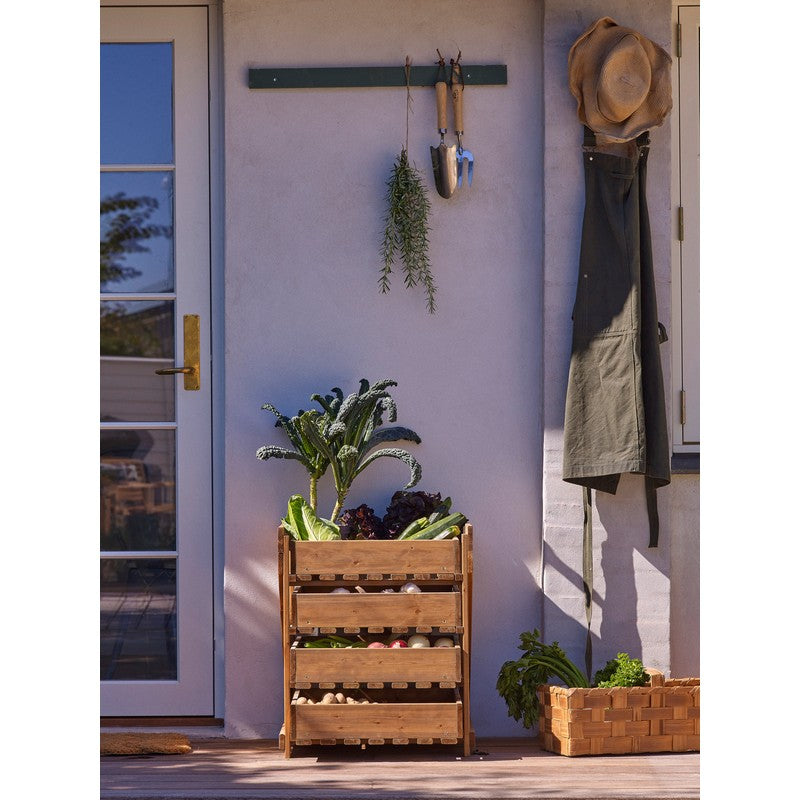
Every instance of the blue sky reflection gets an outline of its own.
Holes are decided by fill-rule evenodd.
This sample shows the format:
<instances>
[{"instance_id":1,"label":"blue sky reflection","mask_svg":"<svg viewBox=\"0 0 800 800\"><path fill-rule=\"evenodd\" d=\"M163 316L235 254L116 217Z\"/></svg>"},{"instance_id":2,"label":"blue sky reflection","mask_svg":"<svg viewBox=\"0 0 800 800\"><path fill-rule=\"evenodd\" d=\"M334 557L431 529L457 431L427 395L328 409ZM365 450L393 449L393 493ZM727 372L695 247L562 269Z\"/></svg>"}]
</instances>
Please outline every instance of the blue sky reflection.
<instances>
[{"instance_id":1,"label":"blue sky reflection","mask_svg":"<svg viewBox=\"0 0 800 800\"><path fill-rule=\"evenodd\" d=\"M111 43L101 45L100 119L101 127L101 164L171 164L173 160L173 47L171 43Z\"/></svg>"}]
</instances>

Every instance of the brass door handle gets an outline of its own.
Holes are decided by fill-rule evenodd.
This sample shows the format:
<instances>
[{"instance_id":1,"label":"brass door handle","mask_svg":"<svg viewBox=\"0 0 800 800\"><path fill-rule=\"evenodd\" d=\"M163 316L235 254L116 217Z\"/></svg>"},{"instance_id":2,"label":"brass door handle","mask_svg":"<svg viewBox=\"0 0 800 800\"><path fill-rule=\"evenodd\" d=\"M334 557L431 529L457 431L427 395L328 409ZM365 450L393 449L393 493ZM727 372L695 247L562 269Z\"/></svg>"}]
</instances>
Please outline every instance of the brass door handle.
<instances>
[{"instance_id":1,"label":"brass door handle","mask_svg":"<svg viewBox=\"0 0 800 800\"><path fill-rule=\"evenodd\" d=\"M194 367L179 367L175 368L171 368L161 369L155 370L155 374L160 375L187 374L192 374L196 371Z\"/></svg>"},{"instance_id":2,"label":"brass door handle","mask_svg":"<svg viewBox=\"0 0 800 800\"><path fill-rule=\"evenodd\" d=\"M167 375L182 374L184 378L184 390L195 391L200 389L200 324L199 315L193 314L188 314L183 316L184 330L184 362L187 366L154 370L156 375Z\"/></svg>"}]
</instances>

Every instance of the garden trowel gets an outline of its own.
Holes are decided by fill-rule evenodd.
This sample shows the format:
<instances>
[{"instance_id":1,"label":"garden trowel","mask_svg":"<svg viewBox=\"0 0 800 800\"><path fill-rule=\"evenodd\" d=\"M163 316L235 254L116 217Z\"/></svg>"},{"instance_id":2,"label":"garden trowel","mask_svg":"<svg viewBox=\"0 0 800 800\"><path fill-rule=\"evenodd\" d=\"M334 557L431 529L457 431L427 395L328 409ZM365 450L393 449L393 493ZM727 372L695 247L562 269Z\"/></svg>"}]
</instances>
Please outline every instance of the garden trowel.
<instances>
[{"instance_id":1,"label":"garden trowel","mask_svg":"<svg viewBox=\"0 0 800 800\"><path fill-rule=\"evenodd\" d=\"M446 199L451 198L457 188L458 174L458 167L456 145L446 145L444 139L447 129L447 85L444 74L444 63L443 59L439 61L440 75L435 85L437 106L437 116L440 141L438 147L431 146L430 150L435 183L438 194Z\"/></svg>"}]
</instances>

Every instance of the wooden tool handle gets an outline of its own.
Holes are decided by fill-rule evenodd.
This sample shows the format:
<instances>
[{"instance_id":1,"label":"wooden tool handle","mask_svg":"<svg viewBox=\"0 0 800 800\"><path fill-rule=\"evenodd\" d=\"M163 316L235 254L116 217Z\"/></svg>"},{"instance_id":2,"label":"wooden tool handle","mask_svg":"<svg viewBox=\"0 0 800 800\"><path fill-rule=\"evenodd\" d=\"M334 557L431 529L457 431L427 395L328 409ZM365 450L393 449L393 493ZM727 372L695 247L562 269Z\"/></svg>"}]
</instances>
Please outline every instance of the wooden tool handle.
<instances>
[{"instance_id":1,"label":"wooden tool handle","mask_svg":"<svg viewBox=\"0 0 800 800\"><path fill-rule=\"evenodd\" d=\"M436 94L438 127L440 131L446 131L447 127L447 85L445 81L438 81L435 85Z\"/></svg>"},{"instance_id":2,"label":"wooden tool handle","mask_svg":"<svg viewBox=\"0 0 800 800\"><path fill-rule=\"evenodd\" d=\"M454 83L452 87L452 94L454 114L454 131L458 134L464 132L463 111L463 99L462 95L463 91L463 85Z\"/></svg>"}]
</instances>

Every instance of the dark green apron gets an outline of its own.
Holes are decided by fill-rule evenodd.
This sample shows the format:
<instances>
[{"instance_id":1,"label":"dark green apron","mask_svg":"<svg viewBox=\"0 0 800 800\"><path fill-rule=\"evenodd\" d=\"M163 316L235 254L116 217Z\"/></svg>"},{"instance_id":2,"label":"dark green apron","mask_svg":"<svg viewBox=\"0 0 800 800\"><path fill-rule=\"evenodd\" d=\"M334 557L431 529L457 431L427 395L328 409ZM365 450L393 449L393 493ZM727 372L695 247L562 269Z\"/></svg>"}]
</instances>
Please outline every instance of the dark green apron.
<instances>
[{"instance_id":1,"label":"dark green apron","mask_svg":"<svg viewBox=\"0 0 800 800\"><path fill-rule=\"evenodd\" d=\"M615 156L595 148L595 135L586 127L584 145L585 189L586 195L576 299L573 311L573 339L565 410L563 480L584 486L585 515L591 525L591 489L615 494L622 472L644 475L650 530L649 547L658 545L658 519L655 489L670 482L670 462L663 379L658 345L666 339L666 332L658 320L649 223L645 192L649 133L638 136L633 157Z\"/></svg>"}]
</instances>

